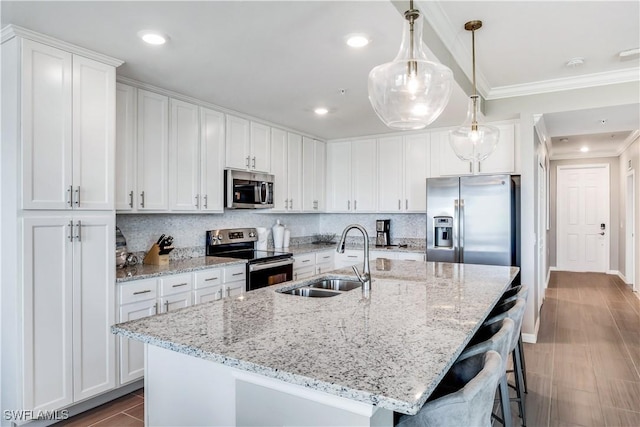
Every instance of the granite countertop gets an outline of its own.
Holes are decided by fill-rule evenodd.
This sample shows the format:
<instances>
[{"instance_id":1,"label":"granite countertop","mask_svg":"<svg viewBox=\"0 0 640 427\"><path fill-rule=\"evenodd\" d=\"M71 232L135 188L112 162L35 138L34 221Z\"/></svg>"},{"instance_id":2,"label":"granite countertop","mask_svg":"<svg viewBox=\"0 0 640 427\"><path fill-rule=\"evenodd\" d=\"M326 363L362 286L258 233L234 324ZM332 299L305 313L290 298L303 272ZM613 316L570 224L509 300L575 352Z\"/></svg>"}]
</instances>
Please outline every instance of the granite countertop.
<instances>
[{"instance_id":1,"label":"granite countertop","mask_svg":"<svg viewBox=\"0 0 640 427\"><path fill-rule=\"evenodd\" d=\"M346 398L408 414L417 412L519 271L518 267L506 267L389 260L372 263L372 286L368 296L359 288L331 298L308 298L278 293L277 289L301 286L313 279L275 285L246 293L234 299L225 299L112 326L113 333L168 349ZM325 277L352 276L348 268L321 275Z\"/></svg>"},{"instance_id":2,"label":"granite countertop","mask_svg":"<svg viewBox=\"0 0 640 427\"><path fill-rule=\"evenodd\" d=\"M210 256L208 257L204 256L180 260L170 261L169 264L160 266L158 265L138 264L128 267L116 269L116 283L120 283L130 281L158 277L173 274L185 273L215 267L223 267L235 264L245 264L246 260L231 258Z\"/></svg>"}]
</instances>

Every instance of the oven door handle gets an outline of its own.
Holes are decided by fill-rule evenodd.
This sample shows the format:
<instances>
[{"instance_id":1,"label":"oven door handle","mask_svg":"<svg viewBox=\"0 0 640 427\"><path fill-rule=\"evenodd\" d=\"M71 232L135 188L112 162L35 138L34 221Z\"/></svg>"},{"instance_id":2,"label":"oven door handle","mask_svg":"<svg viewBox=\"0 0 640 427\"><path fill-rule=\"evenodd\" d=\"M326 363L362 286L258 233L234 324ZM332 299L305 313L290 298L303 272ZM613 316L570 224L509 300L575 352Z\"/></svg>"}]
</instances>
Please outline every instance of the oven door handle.
<instances>
[{"instance_id":1,"label":"oven door handle","mask_svg":"<svg viewBox=\"0 0 640 427\"><path fill-rule=\"evenodd\" d=\"M255 264L249 264L249 272L260 271L282 266L291 265L294 263L293 258L289 258L281 261L273 262L267 262Z\"/></svg>"}]
</instances>

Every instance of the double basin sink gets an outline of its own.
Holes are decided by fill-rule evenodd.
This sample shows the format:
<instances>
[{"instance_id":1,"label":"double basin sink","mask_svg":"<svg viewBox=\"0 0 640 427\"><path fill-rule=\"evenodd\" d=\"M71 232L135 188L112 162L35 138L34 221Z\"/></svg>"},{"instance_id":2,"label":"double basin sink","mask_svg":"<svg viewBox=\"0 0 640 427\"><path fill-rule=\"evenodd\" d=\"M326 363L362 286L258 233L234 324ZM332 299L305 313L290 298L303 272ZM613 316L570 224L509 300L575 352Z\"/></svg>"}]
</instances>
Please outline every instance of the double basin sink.
<instances>
[{"instance_id":1,"label":"double basin sink","mask_svg":"<svg viewBox=\"0 0 640 427\"><path fill-rule=\"evenodd\" d=\"M287 290L278 290L279 293L308 297L331 297L339 295L345 291L349 291L361 287L361 282L356 280L344 279L332 279L322 278L300 287Z\"/></svg>"}]
</instances>

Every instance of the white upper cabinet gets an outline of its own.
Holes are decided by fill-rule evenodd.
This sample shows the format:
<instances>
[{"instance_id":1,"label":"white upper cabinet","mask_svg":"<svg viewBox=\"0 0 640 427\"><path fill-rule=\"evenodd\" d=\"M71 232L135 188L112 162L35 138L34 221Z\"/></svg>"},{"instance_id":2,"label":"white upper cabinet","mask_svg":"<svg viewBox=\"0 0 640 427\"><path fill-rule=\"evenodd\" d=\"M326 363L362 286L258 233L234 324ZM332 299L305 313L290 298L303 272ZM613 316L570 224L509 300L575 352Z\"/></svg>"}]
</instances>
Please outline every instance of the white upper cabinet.
<instances>
[{"instance_id":1,"label":"white upper cabinet","mask_svg":"<svg viewBox=\"0 0 640 427\"><path fill-rule=\"evenodd\" d=\"M223 212L223 201L224 145L225 139L224 118L224 114L217 111L204 108L200 108L200 166L200 210L210 212Z\"/></svg>"},{"instance_id":2,"label":"white upper cabinet","mask_svg":"<svg viewBox=\"0 0 640 427\"><path fill-rule=\"evenodd\" d=\"M336 212L375 212L377 205L377 195L376 140L366 140L331 143L327 145L327 184L326 191L327 211Z\"/></svg>"},{"instance_id":3,"label":"white upper cabinet","mask_svg":"<svg viewBox=\"0 0 640 427\"><path fill-rule=\"evenodd\" d=\"M199 109L196 105L177 100L171 98L170 103L169 169L169 209L179 211L195 211L199 209L201 201L199 193L200 179L200 157L199 148L200 144L199 131Z\"/></svg>"},{"instance_id":4,"label":"white upper cabinet","mask_svg":"<svg viewBox=\"0 0 640 427\"><path fill-rule=\"evenodd\" d=\"M426 212L426 179L431 177L430 156L430 134L426 133L422 134L410 135L404 137L404 172L403 176L404 180L404 204L403 208L405 212Z\"/></svg>"},{"instance_id":5,"label":"white upper cabinet","mask_svg":"<svg viewBox=\"0 0 640 427\"><path fill-rule=\"evenodd\" d=\"M287 146L288 143L287 132L276 128L271 128L271 172L274 176L274 206L273 210L284 211L288 210L288 169Z\"/></svg>"},{"instance_id":6,"label":"white upper cabinet","mask_svg":"<svg viewBox=\"0 0 640 427\"><path fill-rule=\"evenodd\" d=\"M403 186L403 138L400 136L381 138L378 141L378 163L377 168L379 182L378 189L378 210L385 212L399 212L403 210L404 197Z\"/></svg>"},{"instance_id":7,"label":"white upper cabinet","mask_svg":"<svg viewBox=\"0 0 640 427\"><path fill-rule=\"evenodd\" d=\"M226 115L226 167L229 168L262 172L269 172L270 168L270 127L238 117Z\"/></svg>"},{"instance_id":8,"label":"white upper cabinet","mask_svg":"<svg viewBox=\"0 0 640 427\"><path fill-rule=\"evenodd\" d=\"M270 127L256 122L251 122L250 141L250 169L254 171L264 172L266 173L270 171L270 162L271 136Z\"/></svg>"},{"instance_id":9,"label":"white upper cabinet","mask_svg":"<svg viewBox=\"0 0 640 427\"><path fill-rule=\"evenodd\" d=\"M302 150L302 209L306 212L316 212L323 211L325 207L325 180L326 158L326 143L312 139L307 137L303 137Z\"/></svg>"},{"instance_id":10,"label":"white upper cabinet","mask_svg":"<svg viewBox=\"0 0 640 427\"><path fill-rule=\"evenodd\" d=\"M166 210L168 206L168 125L169 101L168 97L144 90L139 89L137 104L137 168L138 210Z\"/></svg>"},{"instance_id":11,"label":"white upper cabinet","mask_svg":"<svg viewBox=\"0 0 640 427\"><path fill-rule=\"evenodd\" d=\"M22 40L22 98L21 109L23 136L22 171L23 175L22 204L23 209L68 209L109 210L114 208L115 105L115 67L28 40Z\"/></svg>"},{"instance_id":12,"label":"white upper cabinet","mask_svg":"<svg viewBox=\"0 0 640 427\"><path fill-rule=\"evenodd\" d=\"M516 130L516 126L512 123L494 124L500 131L499 141L494 152L486 159L480 162L464 161L459 159L455 154L449 143L448 135L448 131L436 132L431 134L432 141L431 145L432 149L431 153L432 157L431 167L433 176L455 176L475 174L493 174L504 173L515 174L519 173L519 168L516 159L519 139Z\"/></svg>"},{"instance_id":13,"label":"white upper cabinet","mask_svg":"<svg viewBox=\"0 0 640 427\"><path fill-rule=\"evenodd\" d=\"M130 211L135 209L137 200L135 176L136 168L136 89L130 86L118 83L116 85L116 139L115 184L115 209L121 211Z\"/></svg>"},{"instance_id":14,"label":"white upper cabinet","mask_svg":"<svg viewBox=\"0 0 640 427\"><path fill-rule=\"evenodd\" d=\"M288 207L288 211L302 211L302 173L301 169L302 163L302 136L288 132L287 137L287 156L288 172L287 179Z\"/></svg>"}]
</instances>

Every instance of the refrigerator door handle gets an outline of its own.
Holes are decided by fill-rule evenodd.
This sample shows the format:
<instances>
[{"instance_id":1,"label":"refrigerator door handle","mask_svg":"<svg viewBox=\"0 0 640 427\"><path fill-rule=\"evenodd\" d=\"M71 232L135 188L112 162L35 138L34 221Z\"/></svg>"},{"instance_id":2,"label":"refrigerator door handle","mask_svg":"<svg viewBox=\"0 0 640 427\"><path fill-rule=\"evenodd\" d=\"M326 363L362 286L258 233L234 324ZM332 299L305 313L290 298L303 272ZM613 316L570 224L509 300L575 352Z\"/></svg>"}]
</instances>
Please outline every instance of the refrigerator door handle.
<instances>
[{"instance_id":1,"label":"refrigerator door handle","mask_svg":"<svg viewBox=\"0 0 640 427\"><path fill-rule=\"evenodd\" d=\"M453 223L453 247L454 257L453 262L459 262L459 199L454 199L454 211L453 216L454 214Z\"/></svg>"},{"instance_id":2,"label":"refrigerator door handle","mask_svg":"<svg viewBox=\"0 0 640 427\"><path fill-rule=\"evenodd\" d=\"M460 199L459 202L459 260L460 263L464 263L464 218L464 199Z\"/></svg>"}]
</instances>

